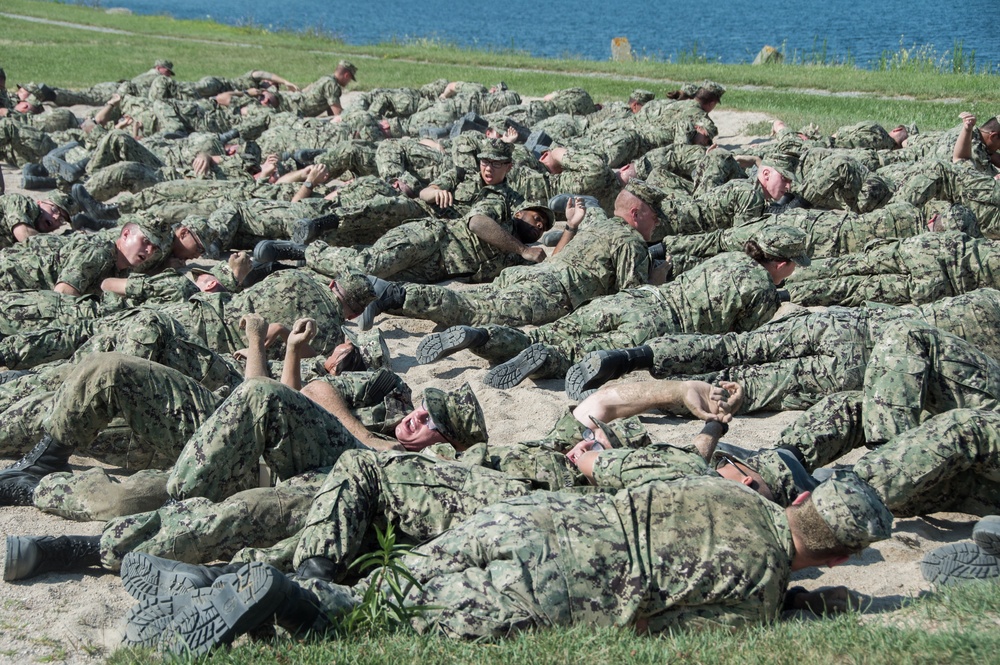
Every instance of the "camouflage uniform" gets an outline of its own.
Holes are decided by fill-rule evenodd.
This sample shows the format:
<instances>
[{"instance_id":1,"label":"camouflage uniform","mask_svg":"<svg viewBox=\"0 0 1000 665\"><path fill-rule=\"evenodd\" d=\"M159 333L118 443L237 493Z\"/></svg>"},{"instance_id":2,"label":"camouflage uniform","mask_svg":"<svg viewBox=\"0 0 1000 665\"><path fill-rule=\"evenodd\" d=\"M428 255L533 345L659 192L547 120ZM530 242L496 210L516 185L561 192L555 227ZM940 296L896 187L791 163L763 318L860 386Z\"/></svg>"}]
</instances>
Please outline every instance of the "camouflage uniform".
<instances>
[{"instance_id":1,"label":"camouflage uniform","mask_svg":"<svg viewBox=\"0 0 1000 665\"><path fill-rule=\"evenodd\" d=\"M252 199L237 203L229 202L222 204L208 218L207 223L210 230L208 238L201 238L204 243L218 242L220 249L241 248L253 247L260 239L286 239L292 236L294 223L300 219L310 219L323 216L336 210L337 204L324 198L310 197L294 203L280 200Z\"/></svg>"},{"instance_id":2,"label":"camouflage uniform","mask_svg":"<svg viewBox=\"0 0 1000 665\"><path fill-rule=\"evenodd\" d=\"M684 273L674 282L658 287L645 286L594 299L566 316L526 333L513 328L488 326L490 339L486 344L470 350L494 362L504 362L534 343L546 344L547 357L544 364L532 376L539 378L563 377L572 364L580 360L585 353L596 350L626 348L641 345L654 337L679 332L708 334L721 332L751 330L768 321L778 309L778 293L769 275L756 261L741 253L727 253L711 260L694 270Z\"/></svg>"},{"instance_id":3,"label":"camouflage uniform","mask_svg":"<svg viewBox=\"0 0 1000 665\"><path fill-rule=\"evenodd\" d=\"M964 164L954 164L942 161L932 161L919 163L901 170L889 168L880 171L899 184L892 200L902 200L919 206L934 198L961 204L972 210L978 221L983 236L993 239L1000 239L1000 184L989 174L979 172Z\"/></svg>"},{"instance_id":4,"label":"camouflage uniform","mask_svg":"<svg viewBox=\"0 0 1000 665\"><path fill-rule=\"evenodd\" d=\"M795 272L785 283L793 302L807 306L839 304L847 306L859 306L867 300L891 304L923 304L948 296L957 295L978 288L995 286L994 267L1000 260L1000 255L991 241L971 238L956 230L938 233L927 233L900 241L878 241L870 243L863 252L814 262L810 267Z\"/></svg>"},{"instance_id":5,"label":"camouflage uniform","mask_svg":"<svg viewBox=\"0 0 1000 665\"><path fill-rule=\"evenodd\" d=\"M613 208L615 198L621 190L621 185L605 158L600 154L591 150L571 149L566 154L562 162L563 171L557 174L546 172L542 173L528 168L520 167L508 174L507 180L510 186L527 200L539 200L546 201L560 193L584 194L594 196L605 210Z\"/></svg>"},{"instance_id":6,"label":"camouflage uniform","mask_svg":"<svg viewBox=\"0 0 1000 665\"><path fill-rule=\"evenodd\" d=\"M416 192L425 187L451 166L451 159L448 152L429 147L412 138L386 140L378 143L375 152L375 163L378 175L383 179L389 181L400 179Z\"/></svg>"},{"instance_id":7,"label":"camouflage uniform","mask_svg":"<svg viewBox=\"0 0 1000 665\"><path fill-rule=\"evenodd\" d=\"M0 231L0 248L11 247L17 242L13 234L14 227L24 224L28 228L37 230L36 222L40 214L39 208L36 202L26 196L11 193L0 195Z\"/></svg>"},{"instance_id":8,"label":"camouflage uniform","mask_svg":"<svg viewBox=\"0 0 1000 665\"><path fill-rule=\"evenodd\" d=\"M707 232L739 225L758 218L763 214L766 204L764 192L757 178L732 180L694 197L679 195L674 198L666 198L660 203L659 216L652 240L657 241L668 235L680 235Z\"/></svg>"},{"instance_id":9,"label":"camouflage uniform","mask_svg":"<svg viewBox=\"0 0 1000 665\"><path fill-rule=\"evenodd\" d=\"M667 335L646 342L653 352L653 377L676 379L694 377L713 382L722 380L738 382L746 394L740 411L802 409L811 406L830 393L861 389L871 349L882 336L886 325L899 318L913 318L923 320L963 339L993 357L1000 357L1000 348L995 332L1000 324L1000 293L991 289L981 289L919 307L846 308L832 307L824 312L796 311L750 332L719 335Z\"/></svg>"},{"instance_id":10,"label":"camouflage uniform","mask_svg":"<svg viewBox=\"0 0 1000 665\"><path fill-rule=\"evenodd\" d=\"M10 117L2 117L0 121L0 159L19 168L28 163L40 163L43 157L58 146L46 132L20 122Z\"/></svg>"},{"instance_id":11,"label":"camouflage uniform","mask_svg":"<svg viewBox=\"0 0 1000 665\"><path fill-rule=\"evenodd\" d=\"M416 549L405 561L422 589L410 591L405 602L438 608L419 613L410 623L419 633L440 632L452 638L500 638L529 627L581 625L595 626L639 626L657 634L683 626L738 625L775 620L781 608L793 554L791 534L782 509L734 483L705 477L665 483L650 483L613 494L595 494L581 497L566 493L537 494L488 507L464 523ZM316 593L325 609L342 610L351 590L358 598L374 578L370 577L352 590L312 580L299 582Z\"/></svg>"},{"instance_id":12,"label":"camouflage uniform","mask_svg":"<svg viewBox=\"0 0 1000 665\"><path fill-rule=\"evenodd\" d=\"M405 300L400 310L402 315L430 320L447 325L463 324L478 325L492 323L513 326L532 324L539 325L558 319L590 299L640 285L648 276L649 260L644 241L638 233L619 218L608 218L591 209L586 220L581 224L578 236L557 255L537 266L517 266L503 270L494 282L471 291L456 292L439 286L407 284Z\"/></svg>"},{"instance_id":13,"label":"camouflage uniform","mask_svg":"<svg viewBox=\"0 0 1000 665\"><path fill-rule=\"evenodd\" d=\"M300 92L283 92L280 97L279 111L295 113L305 117L314 117L330 111L332 106L341 106L342 88L332 76L327 75L319 78Z\"/></svg>"},{"instance_id":14,"label":"camouflage uniform","mask_svg":"<svg viewBox=\"0 0 1000 665\"><path fill-rule=\"evenodd\" d=\"M116 250L114 242L75 234L68 236L55 236L44 234L31 237L28 241L6 249L0 255L0 289L7 291L23 289L52 290L59 283L65 283L83 293L99 293L101 281L108 277L120 277L127 274L116 267Z\"/></svg>"}]
</instances>

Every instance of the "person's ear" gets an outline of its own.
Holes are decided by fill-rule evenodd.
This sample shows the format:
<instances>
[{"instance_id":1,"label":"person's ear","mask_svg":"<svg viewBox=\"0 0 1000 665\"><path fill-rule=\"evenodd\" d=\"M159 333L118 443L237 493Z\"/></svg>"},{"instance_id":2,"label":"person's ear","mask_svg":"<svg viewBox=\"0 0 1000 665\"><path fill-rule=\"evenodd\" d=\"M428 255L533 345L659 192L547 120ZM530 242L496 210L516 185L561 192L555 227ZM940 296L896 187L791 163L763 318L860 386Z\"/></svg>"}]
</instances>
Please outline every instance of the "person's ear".
<instances>
[{"instance_id":1,"label":"person's ear","mask_svg":"<svg viewBox=\"0 0 1000 665\"><path fill-rule=\"evenodd\" d=\"M751 488L754 483L754 479L748 476L745 476L741 477L740 482L746 486Z\"/></svg>"}]
</instances>

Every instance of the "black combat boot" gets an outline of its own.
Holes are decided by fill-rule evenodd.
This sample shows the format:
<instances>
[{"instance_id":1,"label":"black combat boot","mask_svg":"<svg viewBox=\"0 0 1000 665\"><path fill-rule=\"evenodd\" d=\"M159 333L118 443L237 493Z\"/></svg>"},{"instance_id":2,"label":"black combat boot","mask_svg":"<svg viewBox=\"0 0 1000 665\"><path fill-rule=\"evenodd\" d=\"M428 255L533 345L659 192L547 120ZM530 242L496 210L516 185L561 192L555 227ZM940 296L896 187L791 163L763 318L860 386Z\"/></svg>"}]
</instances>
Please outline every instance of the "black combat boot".
<instances>
[{"instance_id":1,"label":"black combat boot","mask_svg":"<svg viewBox=\"0 0 1000 665\"><path fill-rule=\"evenodd\" d=\"M4 479L9 472L20 471L32 474L40 478L54 472L64 470L68 465L68 460L74 450L74 446L64 445L57 441L49 434L45 434L39 442L21 459L0 472L0 482Z\"/></svg>"},{"instance_id":2,"label":"black combat boot","mask_svg":"<svg viewBox=\"0 0 1000 665\"><path fill-rule=\"evenodd\" d=\"M220 142L224 145L239 138L240 136L240 129L231 129L231 130L218 134L218 138Z\"/></svg>"},{"instance_id":3,"label":"black combat boot","mask_svg":"<svg viewBox=\"0 0 1000 665\"><path fill-rule=\"evenodd\" d=\"M567 373L565 382L567 395L574 400L582 399L606 382L638 369L649 369L653 367L653 351L648 345L621 350L604 350L588 353L582 360L571 367Z\"/></svg>"},{"instance_id":4,"label":"black combat boot","mask_svg":"<svg viewBox=\"0 0 1000 665\"><path fill-rule=\"evenodd\" d=\"M296 221L293 226L292 242L298 244L305 245L318 237L321 233L338 228L339 224L339 216L334 213L330 213L320 217L309 219L301 219Z\"/></svg>"},{"instance_id":5,"label":"black combat boot","mask_svg":"<svg viewBox=\"0 0 1000 665\"><path fill-rule=\"evenodd\" d=\"M4 581L11 581L24 579L48 572L77 572L101 565L99 549L100 536L62 536L58 537L46 536L8 536L6 543L6 555L4 573Z\"/></svg>"},{"instance_id":6,"label":"black combat boot","mask_svg":"<svg viewBox=\"0 0 1000 665\"><path fill-rule=\"evenodd\" d=\"M0 506L33 506L33 496L40 479L37 475L21 471L7 471L0 481Z\"/></svg>"},{"instance_id":7,"label":"black combat boot","mask_svg":"<svg viewBox=\"0 0 1000 665\"><path fill-rule=\"evenodd\" d=\"M326 557L320 556L313 556L301 562L296 570L296 577L303 579L318 579L330 582L337 582L343 577L346 572L346 567Z\"/></svg>"},{"instance_id":8,"label":"black combat boot","mask_svg":"<svg viewBox=\"0 0 1000 665\"><path fill-rule=\"evenodd\" d=\"M369 304L362 313L359 320L361 329L366 331L370 329L376 316L386 311L401 308L405 302L406 292L404 284L399 282L391 282L372 276L366 276L372 284L377 298Z\"/></svg>"},{"instance_id":9,"label":"black combat boot","mask_svg":"<svg viewBox=\"0 0 1000 665\"><path fill-rule=\"evenodd\" d=\"M26 163L22 168L22 187L27 190L49 190L57 188L57 182L55 178L50 175L48 171L43 165L35 163Z\"/></svg>"},{"instance_id":10,"label":"black combat boot","mask_svg":"<svg viewBox=\"0 0 1000 665\"><path fill-rule=\"evenodd\" d=\"M117 220L121 216L117 206L105 204L96 200L87 190L83 184L75 184L71 189L71 196L84 211L91 217L95 219L104 219Z\"/></svg>"},{"instance_id":11,"label":"black combat boot","mask_svg":"<svg viewBox=\"0 0 1000 665\"><path fill-rule=\"evenodd\" d=\"M314 163L316 157L326 152L326 149L300 149L292 152L291 156L298 166L303 168Z\"/></svg>"},{"instance_id":12,"label":"black combat boot","mask_svg":"<svg viewBox=\"0 0 1000 665\"><path fill-rule=\"evenodd\" d=\"M450 327L442 332L429 334L418 344L416 355L417 363L424 364L433 362L450 355L460 350L482 346L489 341L489 334L487 329L461 325Z\"/></svg>"},{"instance_id":13,"label":"black combat boot","mask_svg":"<svg viewBox=\"0 0 1000 665\"><path fill-rule=\"evenodd\" d=\"M73 164L67 162L64 158L67 152L79 146L79 142L71 141L51 151L43 157L42 163L49 173L55 175L69 183L77 182L84 174L84 170Z\"/></svg>"},{"instance_id":14,"label":"black combat boot","mask_svg":"<svg viewBox=\"0 0 1000 665\"><path fill-rule=\"evenodd\" d=\"M284 240L261 240L255 247L253 253L253 259L259 263L271 263L280 260L305 260L305 255L306 245Z\"/></svg>"},{"instance_id":15,"label":"black combat boot","mask_svg":"<svg viewBox=\"0 0 1000 665\"><path fill-rule=\"evenodd\" d=\"M98 231L111 228L118 226L118 221L110 219L96 219L84 212L80 212L71 217L71 226L76 231Z\"/></svg>"}]
</instances>

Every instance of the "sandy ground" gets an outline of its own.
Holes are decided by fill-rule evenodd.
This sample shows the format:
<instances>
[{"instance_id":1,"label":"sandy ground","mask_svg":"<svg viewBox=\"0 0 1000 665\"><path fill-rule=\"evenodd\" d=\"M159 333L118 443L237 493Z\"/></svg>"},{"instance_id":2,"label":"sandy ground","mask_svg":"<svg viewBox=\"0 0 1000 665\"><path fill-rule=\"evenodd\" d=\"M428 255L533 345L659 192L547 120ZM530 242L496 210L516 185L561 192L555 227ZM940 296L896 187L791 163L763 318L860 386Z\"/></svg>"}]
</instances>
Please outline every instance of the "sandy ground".
<instances>
[{"instance_id":1,"label":"sandy ground","mask_svg":"<svg viewBox=\"0 0 1000 665\"><path fill-rule=\"evenodd\" d=\"M114 575L96 570L88 573L43 575L21 582L0 584L0 662L52 662L87 663L101 660L119 645L121 619L133 602ZM466 350L432 365L415 365L415 349L422 336L434 329L430 322L383 316L378 320L393 353L393 368L403 376L416 393L428 385L451 389L469 380L483 405L493 443L535 439L546 433L568 403L561 381L526 382L510 390L497 390L481 384L487 364ZM793 583L810 588L842 584L872 599L869 614L892 612L903 600L929 590L918 569L922 555L943 543L969 538L975 519L966 515L942 514L920 519L897 520L892 538L875 546L840 567L822 570L812 569L796 573ZM27 507L0 507L0 532L5 535L99 534L102 523L73 523ZM774 441L781 429L798 415L795 411L761 417L742 417L735 420L725 440L755 449ZM712 114L720 130L719 144L732 148L761 138L743 135L745 126L772 119L765 115L717 111ZM701 428L697 422L653 416L644 419L655 439L685 443ZM3 170L8 192L19 191L20 174L6 166ZM92 461L74 457L72 461L81 469Z\"/></svg>"}]
</instances>

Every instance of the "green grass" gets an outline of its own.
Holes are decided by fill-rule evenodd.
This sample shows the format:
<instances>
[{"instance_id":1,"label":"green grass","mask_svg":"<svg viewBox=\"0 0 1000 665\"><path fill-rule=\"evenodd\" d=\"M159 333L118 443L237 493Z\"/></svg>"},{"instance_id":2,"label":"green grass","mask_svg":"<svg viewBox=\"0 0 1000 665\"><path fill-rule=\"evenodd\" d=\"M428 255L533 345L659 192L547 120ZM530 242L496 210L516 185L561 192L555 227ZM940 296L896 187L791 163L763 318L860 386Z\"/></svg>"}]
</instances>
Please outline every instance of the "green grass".
<instances>
[{"instance_id":1,"label":"green grass","mask_svg":"<svg viewBox=\"0 0 1000 665\"><path fill-rule=\"evenodd\" d=\"M776 625L729 632L715 631L685 633L658 638L640 637L623 630L580 628L538 631L494 644L474 644L437 638L399 634L369 638L359 637L337 640L310 639L301 645L287 639L243 644L231 650L220 650L204 662L246 665L261 663L384 663L388 662L457 663L559 665L572 662L650 664L676 663L704 663L742 665L800 665L804 663L905 663L917 665L944 663L996 663L1000 639L1000 583L976 583L927 596L890 615L849 614L826 620L780 622ZM149 662L150 652L120 650L107 661L112 665Z\"/></svg>"},{"instance_id":2,"label":"green grass","mask_svg":"<svg viewBox=\"0 0 1000 665\"><path fill-rule=\"evenodd\" d=\"M12 84L28 79L66 86L83 86L99 81L130 77L147 69L158 56L173 59L180 78L195 79L208 74L238 75L253 67L271 69L301 84L330 72L337 59L350 56L358 60L361 89L421 84L440 77L488 82L502 80L525 95L542 95L554 89L581 85L601 101L625 97L634 87L645 87L661 93L676 88L679 82L712 79L729 86L723 107L771 113L794 127L815 121L825 132L862 119L873 119L891 125L914 122L924 130L956 126L958 112L969 109L984 118L994 114L1000 99L1000 79L976 66L974 53L959 44L943 56L927 48L901 46L896 54L885 54L883 66L874 70L856 69L849 57L830 56L820 41L811 53L793 54L787 60L799 63L773 66L722 65L695 43L674 62L641 57L635 62L599 62L575 59L537 59L515 50L476 51L433 40L396 41L372 46L350 46L325 34L321 27L307 33L273 32L252 24L238 27L158 16L118 15L79 5L27 0L5 0L0 11L126 31L131 34L106 34L4 17L0 24L0 43L3 47L3 63Z\"/></svg>"}]
</instances>

